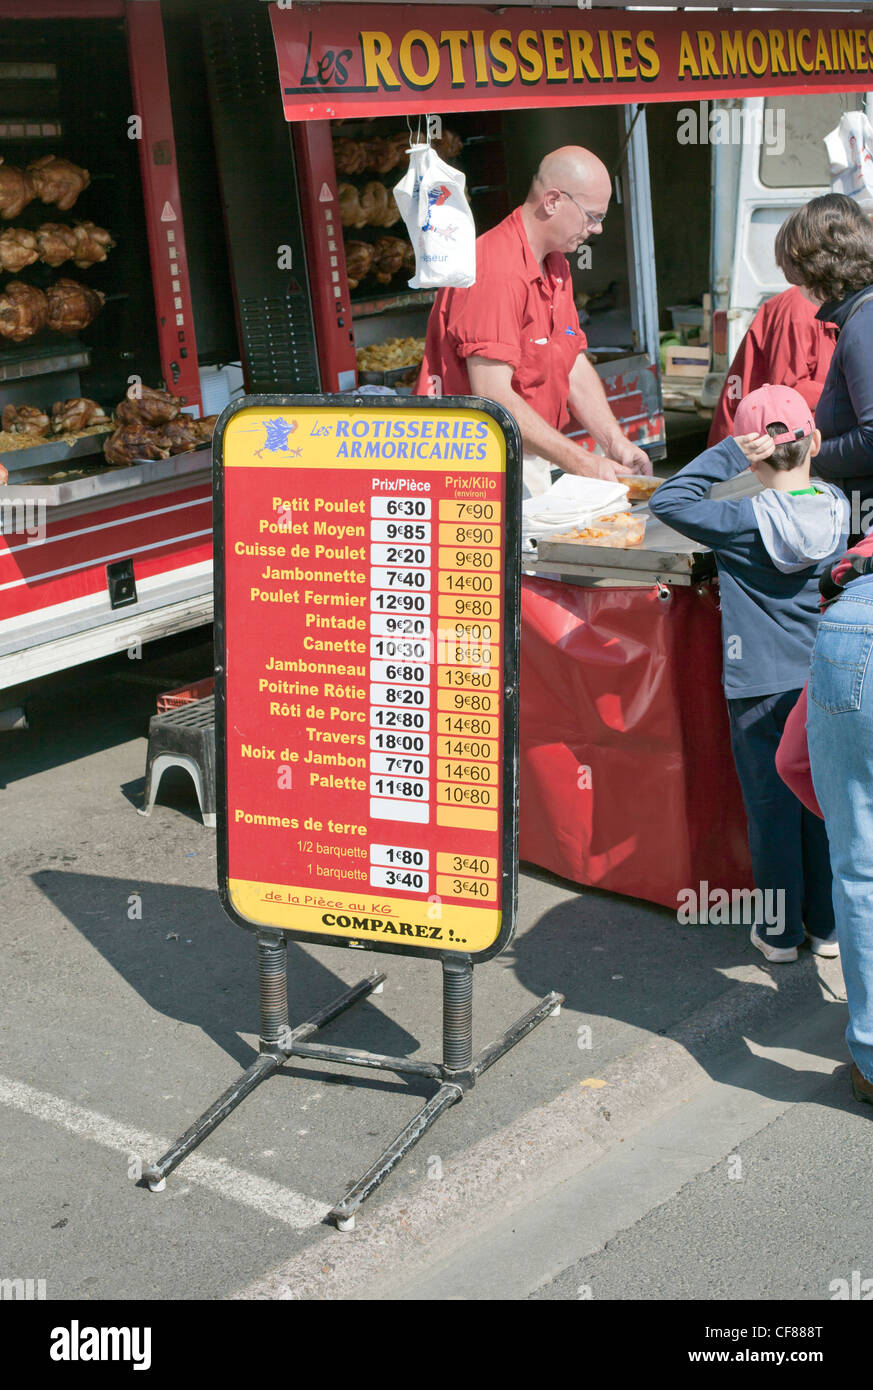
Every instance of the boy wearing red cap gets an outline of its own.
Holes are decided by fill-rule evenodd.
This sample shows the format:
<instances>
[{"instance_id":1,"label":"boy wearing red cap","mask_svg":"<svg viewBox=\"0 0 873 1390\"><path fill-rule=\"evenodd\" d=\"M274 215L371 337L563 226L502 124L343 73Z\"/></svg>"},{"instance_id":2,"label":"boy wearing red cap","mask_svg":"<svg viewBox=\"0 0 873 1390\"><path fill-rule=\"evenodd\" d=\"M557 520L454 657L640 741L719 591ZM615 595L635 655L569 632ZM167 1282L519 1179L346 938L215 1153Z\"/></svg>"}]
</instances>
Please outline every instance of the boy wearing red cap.
<instances>
[{"instance_id":1,"label":"boy wearing red cap","mask_svg":"<svg viewBox=\"0 0 873 1390\"><path fill-rule=\"evenodd\" d=\"M730 720L731 744L744 799L755 883L765 899L777 902L776 919L753 924L751 942L773 963L793 961L806 936L817 954L837 955L827 836L822 822L797 800L777 775L775 757L786 719L806 681L819 615L818 578L845 548L849 519L849 502L835 485L810 480L810 465L822 442L805 399L790 387L766 385L744 397L735 415L734 432L659 487L649 509L670 527L712 549L719 574L723 646L723 679ZM737 476L749 466L763 489L753 497L714 499L708 494L714 484Z\"/></svg>"}]
</instances>

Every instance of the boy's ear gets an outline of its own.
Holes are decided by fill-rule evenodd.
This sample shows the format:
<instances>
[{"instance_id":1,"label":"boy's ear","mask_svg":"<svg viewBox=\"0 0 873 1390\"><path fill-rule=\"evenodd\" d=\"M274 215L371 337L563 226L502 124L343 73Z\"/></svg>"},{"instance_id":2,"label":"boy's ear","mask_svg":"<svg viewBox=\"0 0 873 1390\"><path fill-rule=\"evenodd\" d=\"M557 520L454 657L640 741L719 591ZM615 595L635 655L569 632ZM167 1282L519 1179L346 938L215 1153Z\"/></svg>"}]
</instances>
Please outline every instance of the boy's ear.
<instances>
[{"instance_id":1,"label":"boy's ear","mask_svg":"<svg viewBox=\"0 0 873 1390\"><path fill-rule=\"evenodd\" d=\"M819 453L822 441L821 431L816 428L812 432L809 454L810 459Z\"/></svg>"}]
</instances>

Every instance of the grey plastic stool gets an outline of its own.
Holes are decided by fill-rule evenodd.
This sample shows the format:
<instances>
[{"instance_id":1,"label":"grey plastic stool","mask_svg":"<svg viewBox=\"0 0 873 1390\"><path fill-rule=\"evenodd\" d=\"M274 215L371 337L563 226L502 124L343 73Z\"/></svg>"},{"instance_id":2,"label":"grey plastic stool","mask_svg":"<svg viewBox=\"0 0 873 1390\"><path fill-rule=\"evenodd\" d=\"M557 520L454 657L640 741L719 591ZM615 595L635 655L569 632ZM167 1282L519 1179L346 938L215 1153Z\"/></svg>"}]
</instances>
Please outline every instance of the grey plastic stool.
<instances>
[{"instance_id":1,"label":"grey plastic stool","mask_svg":"<svg viewBox=\"0 0 873 1390\"><path fill-rule=\"evenodd\" d=\"M150 720L144 805L139 814L146 816L151 814L163 773L170 767L182 767L190 774L194 782L204 826L216 828L214 695L167 712L153 716Z\"/></svg>"}]
</instances>

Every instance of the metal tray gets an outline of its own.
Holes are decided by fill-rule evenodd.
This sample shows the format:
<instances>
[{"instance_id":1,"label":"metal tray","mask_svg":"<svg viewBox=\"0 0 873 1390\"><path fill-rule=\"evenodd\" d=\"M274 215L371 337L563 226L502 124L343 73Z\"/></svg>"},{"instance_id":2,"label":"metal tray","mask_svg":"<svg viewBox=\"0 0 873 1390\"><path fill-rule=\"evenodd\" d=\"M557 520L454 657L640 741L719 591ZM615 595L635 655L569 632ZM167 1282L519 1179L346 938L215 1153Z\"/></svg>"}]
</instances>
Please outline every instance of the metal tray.
<instances>
[{"instance_id":1,"label":"metal tray","mask_svg":"<svg viewBox=\"0 0 873 1390\"><path fill-rule=\"evenodd\" d=\"M22 449L0 452L0 461L9 472L9 482L18 482L45 476L74 461L84 459L95 454L101 454L105 440L111 432L111 425L104 431L82 437L69 444L61 437Z\"/></svg>"}]
</instances>

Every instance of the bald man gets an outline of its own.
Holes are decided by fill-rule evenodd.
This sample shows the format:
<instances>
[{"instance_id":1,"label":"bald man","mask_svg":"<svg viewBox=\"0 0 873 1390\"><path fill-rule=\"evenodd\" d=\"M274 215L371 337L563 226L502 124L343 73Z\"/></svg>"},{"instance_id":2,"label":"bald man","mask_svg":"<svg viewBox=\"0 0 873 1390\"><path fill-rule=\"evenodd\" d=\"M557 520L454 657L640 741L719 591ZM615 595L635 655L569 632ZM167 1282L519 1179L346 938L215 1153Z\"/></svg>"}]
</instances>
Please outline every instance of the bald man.
<instances>
[{"instance_id":1,"label":"bald man","mask_svg":"<svg viewBox=\"0 0 873 1390\"><path fill-rule=\"evenodd\" d=\"M439 290L429 318L425 354L416 389L420 395L479 395L502 403L518 422L524 448L525 495L537 495L549 488L553 464L567 472L614 481L622 473L652 473L648 455L624 436L609 406L601 380L585 355L586 341L574 302L568 255L601 230L611 196L611 177L600 159L580 146L565 146L546 155L535 175L525 202L500 223L476 240L477 276L474 286ZM603 449L604 458L587 451L561 432L571 413Z\"/></svg>"}]
</instances>

